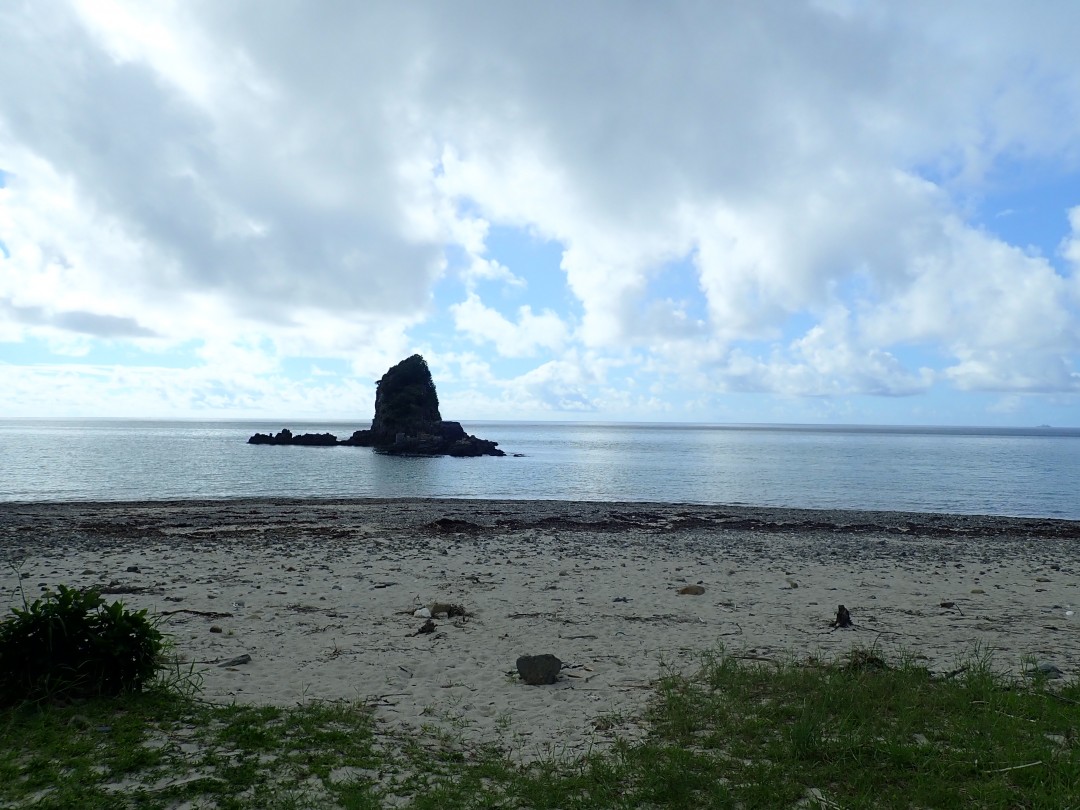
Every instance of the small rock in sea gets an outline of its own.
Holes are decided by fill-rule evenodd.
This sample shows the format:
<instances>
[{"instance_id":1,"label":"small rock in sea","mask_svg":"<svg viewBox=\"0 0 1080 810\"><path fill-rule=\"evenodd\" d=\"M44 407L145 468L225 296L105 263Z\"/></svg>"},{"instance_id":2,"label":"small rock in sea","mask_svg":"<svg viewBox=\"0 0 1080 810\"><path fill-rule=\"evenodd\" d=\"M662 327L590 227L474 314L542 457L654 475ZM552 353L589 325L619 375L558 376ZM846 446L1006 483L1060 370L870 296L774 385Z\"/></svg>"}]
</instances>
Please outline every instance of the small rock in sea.
<instances>
[{"instance_id":1,"label":"small rock in sea","mask_svg":"<svg viewBox=\"0 0 1080 810\"><path fill-rule=\"evenodd\" d=\"M704 587L699 585L689 585L678 589L678 595L701 595L705 593Z\"/></svg>"},{"instance_id":2,"label":"small rock in sea","mask_svg":"<svg viewBox=\"0 0 1080 810\"><path fill-rule=\"evenodd\" d=\"M519 676L524 683L531 685L545 685L555 683L562 666L561 660L552 654L544 654L533 656L522 656L517 659L516 665Z\"/></svg>"},{"instance_id":3,"label":"small rock in sea","mask_svg":"<svg viewBox=\"0 0 1080 810\"><path fill-rule=\"evenodd\" d=\"M223 633L223 628L216 625L214 625L209 628L209 633Z\"/></svg>"},{"instance_id":4,"label":"small rock in sea","mask_svg":"<svg viewBox=\"0 0 1080 810\"><path fill-rule=\"evenodd\" d=\"M252 659L250 655L246 653L227 660L218 664L218 667L225 668L223 667L237 666L250 663Z\"/></svg>"},{"instance_id":5,"label":"small rock in sea","mask_svg":"<svg viewBox=\"0 0 1080 810\"><path fill-rule=\"evenodd\" d=\"M415 611L413 615L417 618L423 618L427 619L431 618L431 613L430 609L424 607Z\"/></svg>"}]
</instances>

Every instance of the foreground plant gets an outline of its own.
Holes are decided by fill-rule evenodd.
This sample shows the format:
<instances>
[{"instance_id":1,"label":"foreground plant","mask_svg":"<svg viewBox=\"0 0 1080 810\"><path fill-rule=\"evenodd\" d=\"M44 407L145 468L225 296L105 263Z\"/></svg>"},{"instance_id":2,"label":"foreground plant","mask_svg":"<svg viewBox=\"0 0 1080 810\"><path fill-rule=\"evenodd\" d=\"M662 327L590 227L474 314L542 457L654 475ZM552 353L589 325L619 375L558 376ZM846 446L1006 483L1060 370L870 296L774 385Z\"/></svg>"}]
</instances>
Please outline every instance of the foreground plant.
<instances>
[{"instance_id":1,"label":"foreground plant","mask_svg":"<svg viewBox=\"0 0 1080 810\"><path fill-rule=\"evenodd\" d=\"M165 640L144 611L129 611L119 601L109 605L94 589L73 589L60 585L57 590L19 608L0 623L0 705L47 699L70 699L97 696L110 696L139 691L154 678L160 666Z\"/></svg>"},{"instance_id":2,"label":"foreground plant","mask_svg":"<svg viewBox=\"0 0 1080 810\"><path fill-rule=\"evenodd\" d=\"M290 708L207 704L169 689L66 705L23 706L0 710L0 806L113 808L176 806L236 808L459 808L735 808L1075 807L1080 791L1080 682L1054 688L1043 679L1014 680L994 673L987 656L974 658L944 677L909 662L891 663L874 650L858 650L836 662L749 663L724 653L709 655L697 676L662 678L646 718L648 734L642 743L615 742L607 751L576 760L550 759L521 767L497 747L468 745L449 736L408 735L380 726L363 704L313 703Z\"/></svg>"}]
</instances>

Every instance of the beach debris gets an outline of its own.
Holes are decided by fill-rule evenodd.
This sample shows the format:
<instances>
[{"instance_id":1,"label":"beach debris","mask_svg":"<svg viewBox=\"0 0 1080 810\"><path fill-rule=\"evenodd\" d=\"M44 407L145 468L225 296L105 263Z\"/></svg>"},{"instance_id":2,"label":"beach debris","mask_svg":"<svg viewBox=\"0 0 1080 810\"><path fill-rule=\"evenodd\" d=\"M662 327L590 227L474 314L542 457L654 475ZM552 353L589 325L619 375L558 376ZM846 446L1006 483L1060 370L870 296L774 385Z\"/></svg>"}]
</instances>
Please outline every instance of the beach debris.
<instances>
[{"instance_id":1,"label":"beach debris","mask_svg":"<svg viewBox=\"0 0 1080 810\"><path fill-rule=\"evenodd\" d=\"M112 580L108 585L98 585L93 587L99 594L108 595L128 595L144 593L150 591L148 587L122 584L116 580Z\"/></svg>"},{"instance_id":2,"label":"beach debris","mask_svg":"<svg viewBox=\"0 0 1080 810\"><path fill-rule=\"evenodd\" d=\"M230 618L234 614L227 612L203 611L191 609L174 609L176 610L161 611L160 615L165 616L174 615L182 613L200 616L213 619L222 618Z\"/></svg>"},{"instance_id":3,"label":"beach debris","mask_svg":"<svg viewBox=\"0 0 1080 810\"><path fill-rule=\"evenodd\" d=\"M424 623L413 635L428 634L432 634L437 628L437 626L429 617Z\"/></svg>"},{"instance_id":4,"label":"beach debris","mask_svg":"<svg viewBox=\"0 0 1080 810\"><path fill-rule=\"evenodd\" d=\"M480 525L469 521L454 518L442 517L425 524L425 528L432 532L437 533L470 534L480 533L487 531L486 527Z\"/></svg>"},{"instance_id":5,"label":"beach debris","mask_svg":"<svg viewBox=\"0 0 1080 810\"><path fill-rule=\"evenodd\" d=\"M882 657L872 650L857 649L852 651L849 656L844 668L848 671L858 672L877 671L883 671L889 668L886 662Z\"/></svg>"},{"instance_id":6,"label":"beach debris","mask_svg":"<svg viewBox=\"0 0 1080 810\"><path fill-rule=\"evenodd\" d=\"M372 583L372 589L384 589L398 584L397 582L391 581L385 581L383 582L378 582Z\"/></svg>"},{"instance_id":7,"label":"beach debris","mask_svg":"<svg viewBox=\"0 0 1080 810\"><path fill-rule=\"evenodd\" d=\"M854 627L849 611L843 604L839 604L835 620L830 625L835 629Z\"/></svg>"},{"instance_id":8,"label":"beach debris","mask_svg":"<svg viewBox=\"0 0 1080 810\"><path fill-rule=\"evenodd\" d=\"M531 685L546 685L555 683L562 666L562 661L553 654L544 654L532 656L522 656L517 659L516 664L517 672L524 683Z\"/></svg>"},{"instance_id":9,"label":"beach debris","mask_svg":"<svg viewBox=\"0 0 1080 810\"><path fill-rule=\"evenodd\" d=\"M1047 662L1040 662L1034 666L1030 667L1025 670L1025 674L1029 677L1039 677L1049 679L1060 679L1064 677L1063 671L1054 664Z\"/></svg>"},{"instance_id":10,"label":"beach debris","mask_svg":"<svg viewBox=\"0 0 1080 810\"><path fill-rule=\"evenodd\" d=\"M678 589L678 595L701 595L705 593L705 588L700 585L689 585Z\"/></svg>"},{"instance_id":11,"label":"beach debris","mask_svg":"<svg viewBox=\"0 0 1080 810\"><path fill-rule=\"evenodd\" d=\"M788 589L798 589L799 585L795 580L788 578L786 581L788 585Z\"/></svg>"},{"instance_id":12,"label":"beach debris","mask_svg":"<svg viewBox=\"0 0 1080 810\"><path fill-rule=\"evenodd\" d=\"M214 625L209 628L209 632L218 634L223 633L223 627L216 625Z\"/></svg>"},{"instance_id":13,"label":"beach debris","mask_svg":"<svg viewBox=\"0 0 1080 810\"><path fill-rule=\"evenodd\" d=\"M126 572L131 573L140 573L140 568L136 565L131 565L126 568ZM1050 580L1045 580L1048 581Z\"/></svg>"},{"instance_id":14,"label":"beach debris","mask_svg":"<svg viewBox=\"0 0 1080 810\"><path fill-rule=\"evenodd\" d=\"M423 618L427 619L431 618L432 614L430 609L426 607L423 607L416 610L412 615L416 618Z\"/></svg>"},{"instance_id":15,"label":"beach debris","mask_svg":"<svg viewBox=\"0 0 1080 810\"><path fill-rule=\"evenodd\" d=\"M950 679L968 671L969 669L969 664L964 664L959 667L942 674L940 677L945 680Z\"/></svg>"},{"instance_id":16,"label":"beach debris","mask_svg":"<svg viewBox=\"0 0 1080 810\"><path fill-rule=\"evenodd\" d=\"M821 789L814 787L806 789L806 795L796 803L795 807L806 807L827 808L831 810L842 806L827 798Z\"/></svg>"},{"instance_id":17,"label":"beach debris","mask_svg":"<svg viewBox=\"0 0 1080 810\"><path fill-rule=\"evenodd\" d=\"M246 653L229 659L218 664L217 666L221 668L243 665L251 662L252 660L251 655Z\"/></svg>"},{"instance_id":18,"label":"beach debris","mask_svg":"<svg viewBox=\"0 0 1080 810\"><path fill-rule=\"evenodd\" d=\"M615 603L627 603L632 600L627 597L620 596L614 598L613 601Z\"/></svg>"},{"instance_id":19,"label":"beach debris","mask_svg":"<svg viewBox=\"0 0 1080 810\"><path fill-rule=\"evenodd\" d=\"M458 604L435 602L429 608L431 616L436 617L454 618L455 617L464 617L468 615L464 607Z\"/></svg>"},{"instance_id":20,"label":"beach debris","mask_svg":"<svg viewBox=\"0 0 1080 810\"><path fill-rule=\"evenodd\" d=\"M964 615L961 609L957 606L955 602L950 600L940 602L939 607L946 609L953 609L962 616Z\"/></svg>"}]
</instances>

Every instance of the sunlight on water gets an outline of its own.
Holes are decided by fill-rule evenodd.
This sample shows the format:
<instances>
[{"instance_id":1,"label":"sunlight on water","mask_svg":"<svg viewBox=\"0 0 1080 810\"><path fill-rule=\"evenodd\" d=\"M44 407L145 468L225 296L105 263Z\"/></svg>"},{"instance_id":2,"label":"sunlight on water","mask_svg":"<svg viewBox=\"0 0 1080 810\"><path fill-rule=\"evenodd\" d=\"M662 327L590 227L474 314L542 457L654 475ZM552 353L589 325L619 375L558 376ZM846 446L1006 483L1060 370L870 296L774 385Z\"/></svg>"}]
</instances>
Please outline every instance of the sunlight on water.
<instances>
[{"instance_id":1,"label":"sunlight on water","mask_svg":"<svg viewBox=\"0 0 1080 810\"><path fill-rule=\"evenodd\" d=\"M364 448L267 447L247 445L249 435L282 427L261 422L168 422L105 420L0 420L0 500L121 500L282 496L303 497L430 497L650 501L1040 516L1080 519L1076 482L1080 477L1080 431L886 428L731 427L509 423L466 424L467 429L522 458L387 458ZM343 438L363 424L291 423L294 432L331 432Z\"/></svg>"}]
</instances>

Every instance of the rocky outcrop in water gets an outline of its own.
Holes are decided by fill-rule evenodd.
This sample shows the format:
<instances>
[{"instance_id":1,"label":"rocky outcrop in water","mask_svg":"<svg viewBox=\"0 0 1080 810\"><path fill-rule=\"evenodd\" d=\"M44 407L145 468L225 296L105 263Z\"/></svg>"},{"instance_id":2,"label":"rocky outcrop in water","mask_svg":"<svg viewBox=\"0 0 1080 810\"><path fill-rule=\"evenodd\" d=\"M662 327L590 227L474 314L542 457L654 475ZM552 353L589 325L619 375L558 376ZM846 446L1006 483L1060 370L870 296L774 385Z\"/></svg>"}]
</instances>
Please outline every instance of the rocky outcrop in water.
<instances>
[{"instance_id":1,"label":"rocky outcrop in water","mask_svg":"<svg viewBox=\"0 0 1080 810\"><path fill-rule=\"evenodd\" d=\"M496 443L467 434L458 422L444 421L441 416L436 388L425 360L421 355L413 355L389 369L377 384L375 410L371 428L354 432L343 444L374 447L379 452L404 455L503 456Z\"/></svg>"},{"instance_id":2,"label":"rocky outcrop in water","mask_svg":"<svg viewBox=\"0 0 1080 810\"><path fill-rule=\"evenodd\" d=\"M341 440L329 433L295 435L286 428L274 435L256 433L247 441L252 444L326 446L342 445L374 448L378 452L396 455L504 456L496 442L480 439L465 432L459 422L442 420L436 388L423 356L413 355L390 368L377 384L375 410L371 428L354 432L350 438Z\"/></svg>"},{"instance_id":3,"label":"rocky outcrop in water","mask_svg":"<svg viewBox=\"0 0 1080 810\"><path fill-rule=\"evenodd\" d=\"M251 444L287 445L320 446L335 446L341 443L334 435L329 433L317 434L304 434L294 435L287 427L276 434L266 434L256 433L247 442Z\"/></svg>"}]
</instances>

